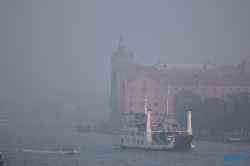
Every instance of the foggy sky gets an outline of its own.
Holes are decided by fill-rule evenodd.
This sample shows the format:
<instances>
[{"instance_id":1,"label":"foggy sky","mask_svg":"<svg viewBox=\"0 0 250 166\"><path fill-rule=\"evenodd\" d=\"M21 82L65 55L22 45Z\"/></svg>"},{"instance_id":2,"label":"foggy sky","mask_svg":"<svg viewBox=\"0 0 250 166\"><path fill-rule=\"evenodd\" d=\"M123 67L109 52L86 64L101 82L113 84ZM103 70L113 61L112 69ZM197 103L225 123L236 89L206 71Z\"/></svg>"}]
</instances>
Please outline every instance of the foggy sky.
<instances>
[{"instance_id":1,"label":"foggy sky","mask_svg":"<svg viewBox=\"0 0 250 166\"><path fill-rule=\"evenodd\" d=\"M250 60L250 0L231 0L192 1L182 1L162 0L154 1L130 0L126 1L106 0L74 0L70 1L52 0L33 1L23 0L18 1L10 0L1 0L0 5L0 99L15 99L19 98L38 99L56 99L58 90L69 89L77 89L89 91L109 91L111 64L110 56L112 50L116 51L123 21L123 29L126 46L126 51L134 51L134 62L146 65L154 65L159 61L177 63L197 63L209 61L215 65L236 65L244 59Z\"/></svg>"}]
</instances>

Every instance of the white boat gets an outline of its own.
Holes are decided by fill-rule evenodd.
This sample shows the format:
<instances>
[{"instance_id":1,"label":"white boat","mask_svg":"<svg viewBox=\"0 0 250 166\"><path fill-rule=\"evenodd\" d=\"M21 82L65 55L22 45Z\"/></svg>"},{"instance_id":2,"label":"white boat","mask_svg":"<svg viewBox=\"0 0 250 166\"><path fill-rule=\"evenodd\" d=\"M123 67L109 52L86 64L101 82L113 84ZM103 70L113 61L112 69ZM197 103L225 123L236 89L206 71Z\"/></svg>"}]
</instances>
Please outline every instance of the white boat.
<instances>
[{"instance_id":1,"label":"white boat","mask_svg":"<svg viewBox=\"0 0 250 166\"><path fill-rule=\"evenodd\" d=\"M7 118L3 118L1 119L0 120L0 126L7 126L8 124L8 119Z\"/></svg>"},{"instance_id":2,"label":"white boat","mask_svg":"<svg viewBox=\"0 0 250 166\"><path fill-rule=\"evenodd\" d=\"M76 149L73 147L67 147L69 148L64 148L63 151L64 152L68 154L73 154L77 153Z\"/></svg>"},{"instance_id":3,"label":"white boat","mask_svg":"<svg viewBox=\"0 0 250 166\"><path fill-rule=\"evenodd\" d=\"M188 122L187 129L179 127L178 119L174 119L173 115L161 114L151 114L151 110L147 109L147 99L145 99L145 113L133 113L125 115L124 124L123 128L120 132L118 142L117 140L117 145L124 148L134 148L148 150L184 150L186 151L195 149L195 145L193 140L194 136L192 132L191 121L191 110L188 110ZM155 116L156 117L151 119L151 116Z\"/></svg>"},{"instance_id":4,"label":"white boat","mask_svg":"<svg viewBox=\"0 0 250 166\"><path fill-rule=\"evenodd\" d=\"M250 143L250 135L249 133L233 132L220 132L219 140L220 142L233 143Z\"/></svg>"},{"instance_id":5,"label":"white boat","mask_svg":"<svg viewBox=\"0 0 250 166\"><path fill-rule=\"evenodd\" d=\"M28 122L28 120L27 119L23 119L21 122L21 124L27 124Z\"/></svg>"}]
</instances>

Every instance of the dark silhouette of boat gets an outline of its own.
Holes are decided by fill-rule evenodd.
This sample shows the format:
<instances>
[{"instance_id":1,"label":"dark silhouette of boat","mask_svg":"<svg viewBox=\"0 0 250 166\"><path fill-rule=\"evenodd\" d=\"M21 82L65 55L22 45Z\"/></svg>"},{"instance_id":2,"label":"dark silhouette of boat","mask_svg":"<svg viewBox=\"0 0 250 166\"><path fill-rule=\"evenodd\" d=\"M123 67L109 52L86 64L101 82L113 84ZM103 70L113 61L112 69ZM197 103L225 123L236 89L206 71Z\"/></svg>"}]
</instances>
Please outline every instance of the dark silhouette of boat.
<instances>
[{"instance_id":1,"label":"dark silhouette of boat","mask_svg":"<svg viewBox=\"0 0 250 166\"><path fill-rule=\"evenodd\" d=\"M69 148L64 148L63 151L68 154L76 154L77 152L75 148L73 147L67 147Z\"/></svg>"},{"instance_id":2,"label":"dark silhouette of boat","mask_svg":"<svg viewBox=\"0 0 250 166\"><path fill-rule=\"evenodd\" d=\"M4 166L4 164L5 160L3 158L2 160L2 156L0 152L0 166Z\"/></svg>"},{"instance_id":3,"label":"dark silhouette of boat","mask_svg":"<svg viewBox=\"0 0 250 166\"><path fill-rule=\"evenodd\" d=\"M250 135L249 133L233 132L220 132L219 140L220 142L233 143L250 143Z\"/></svg>"},{"instance_id":4,"label":"dark silhouette of boat","mask_svg":"<svg viewBox=\"0 0 250 166\"><path fill-rule=\"evenodd\" d=\"M91 132L92 131L90 127L90 125L86 126L83 126L82 123L82 118L81 120L81 125L77 125L77 132Z\"/></svg>"}]
</instances>

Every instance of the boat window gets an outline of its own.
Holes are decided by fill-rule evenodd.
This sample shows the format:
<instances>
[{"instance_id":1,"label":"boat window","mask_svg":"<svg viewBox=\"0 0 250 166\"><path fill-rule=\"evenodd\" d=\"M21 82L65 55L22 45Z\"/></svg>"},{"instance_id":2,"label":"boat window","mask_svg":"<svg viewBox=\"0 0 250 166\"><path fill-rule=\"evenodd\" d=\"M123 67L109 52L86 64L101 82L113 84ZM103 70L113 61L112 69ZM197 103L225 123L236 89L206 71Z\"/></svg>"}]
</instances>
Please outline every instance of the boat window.
<instances>
[{"instance_id":1,"label":"boat window","mask_svg":"<svg viewBox=\"0 0 250 166\"><path fill-rule=\"evenodd\" d=\"M141 124L135 124L136 129L137 128L140 128L141 126Z\"/></svg>"},{"instance_id":2,"label":"boat window","mask_svg":"<svg viewBox=\"0 0 250 166\"><path fill-rule=\"evenodd\" d=\"M134 129L134 124L126 124L126 127L133 127Z\"/></svg>"},{"instance_id":3,"label":"boat window","mask_svg":"<svg viewBox=\"0 0 250 166\"><path fill-rule=\"evenodd\" d=\"M172 127L178 127L179 125L178 124L174 124L173 122Z\"/></svg>"},{"instance_id":4,"label":"boat window","mask_svg":"<svg viewBox=\"0 0 250 166\"><path fill-rule=\"evenodd\" d=\"M231 134L231 138L240 138L240 135L236 134Z\"/></svg>"}]
</instances>

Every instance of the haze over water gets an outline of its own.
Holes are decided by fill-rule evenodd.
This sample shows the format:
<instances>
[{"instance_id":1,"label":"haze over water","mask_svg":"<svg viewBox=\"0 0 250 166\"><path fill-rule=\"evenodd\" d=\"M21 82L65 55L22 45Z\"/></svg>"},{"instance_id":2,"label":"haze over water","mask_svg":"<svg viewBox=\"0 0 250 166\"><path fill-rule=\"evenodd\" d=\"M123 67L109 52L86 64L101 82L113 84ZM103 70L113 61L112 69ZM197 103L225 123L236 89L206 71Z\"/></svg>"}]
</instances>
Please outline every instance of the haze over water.
<instances>
[{"instance_id":1,"label":"haze over water","mask_svg":"<svg viewBox=\"0 0 250 166\"><path fill-rule=\"evenodd\" d=\"M76 126L81 122L74 120L33 120L25 125L20 125L21 120L15 119L11 119L7 127L0 127L0 151L2 152L3 158L7 160L4 166L13 166L17 165L28 166L45 166L84 166L114 166L119 165L142 166L162 165L181 166L197 166L204 165L208 166L219 165L250 165L250 147L246 144L232 144L203 141L195 141L196 145L196 149L194 151L186 152L173 152L149 151L126 149L120 148L115 145L118 138L118 135L98 133L94 132L86 133L80 133L76 132ZM245 155L245 161L234 163L224 162L224 155ZM75 147L78 152L77 154L65 154L62 149L70 146ZM91 122L85 121L84 125Z\"/></svg>"}]
</instances>

